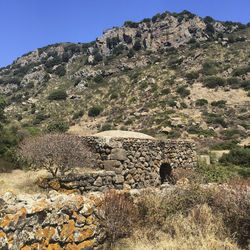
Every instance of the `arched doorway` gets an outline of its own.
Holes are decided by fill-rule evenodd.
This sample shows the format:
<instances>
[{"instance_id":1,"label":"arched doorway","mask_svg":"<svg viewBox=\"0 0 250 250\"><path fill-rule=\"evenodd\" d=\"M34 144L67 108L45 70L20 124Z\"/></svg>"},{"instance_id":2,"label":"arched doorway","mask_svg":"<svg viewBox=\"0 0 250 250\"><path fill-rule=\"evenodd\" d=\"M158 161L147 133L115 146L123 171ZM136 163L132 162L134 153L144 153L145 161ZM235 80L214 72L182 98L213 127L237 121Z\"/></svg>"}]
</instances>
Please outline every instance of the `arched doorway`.
<instances>
[{"instance_id":1,"label":"arched doorway","mask_svg":"<svg viewBox=\"0 0 250 250\"><path fill-rule=\"evenodd\" d=\"M172 178L171 179L172 173L172 166L171 168L170 164L166 163L162 163L160 167L160 172L161 184L162 184L167 181L170 182Z\"/></svg>"}]
</instances>

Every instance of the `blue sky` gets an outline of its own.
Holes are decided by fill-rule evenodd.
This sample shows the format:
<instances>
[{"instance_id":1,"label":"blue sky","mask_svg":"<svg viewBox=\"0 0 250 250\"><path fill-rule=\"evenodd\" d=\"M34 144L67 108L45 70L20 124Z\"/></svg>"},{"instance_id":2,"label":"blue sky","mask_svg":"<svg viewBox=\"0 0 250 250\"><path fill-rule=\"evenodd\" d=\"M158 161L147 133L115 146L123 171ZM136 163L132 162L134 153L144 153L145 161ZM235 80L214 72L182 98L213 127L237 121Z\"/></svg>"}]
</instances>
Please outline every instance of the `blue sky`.
<instances>
[{"instance_id":1,"label":"blue sky","mask_svg":"<svg viewBox=\"0 0 250 250\"><path fill-rule=\"evenodd\" d=\"M146 17L151 17L157 13L161 13L167 10L173 12L180 12L185 9L202 17L211 16L215 19L224 21L228 20L233 21L238 21L244 23L250 22L250 0L157 0L94 0L0 0L0 21L1 25L0 46L0 67L6 66L18 57L25 53L50 44L60 42L89 42L102 35L102 30L116 26L120 26L127 20L139 21Z\"/></svg>"}]
</instances>

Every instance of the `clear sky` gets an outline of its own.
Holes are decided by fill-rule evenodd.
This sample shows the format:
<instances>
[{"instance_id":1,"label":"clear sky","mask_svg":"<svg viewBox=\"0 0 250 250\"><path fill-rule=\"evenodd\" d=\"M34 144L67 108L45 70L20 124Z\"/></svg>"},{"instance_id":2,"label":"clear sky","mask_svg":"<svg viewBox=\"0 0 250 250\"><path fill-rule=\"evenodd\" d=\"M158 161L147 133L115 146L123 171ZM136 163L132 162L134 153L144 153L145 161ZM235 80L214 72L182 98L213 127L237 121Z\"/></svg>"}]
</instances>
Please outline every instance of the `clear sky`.
<instances>
[{"instance_id":1,"label":"clear sky","mask_svg":"<svg viewBox=\"0 0 250 250\"><path fill-rule=\"evenodd\" d=\"M250 0L121 0L24 0L0 0L0 21L1 25L0 42L0 67L6 66L18 57L25 53L50 44L60 42L89 42L102 35L103 30L109 28L122 25L127 20L140 21L146 17L152 17L157 13L161 13L167 10L171 12L180 12L185 9L202 17L210 16L217 20L225 21L227 20L245 23L250 22Z\"/></svg>"}]
</instances>

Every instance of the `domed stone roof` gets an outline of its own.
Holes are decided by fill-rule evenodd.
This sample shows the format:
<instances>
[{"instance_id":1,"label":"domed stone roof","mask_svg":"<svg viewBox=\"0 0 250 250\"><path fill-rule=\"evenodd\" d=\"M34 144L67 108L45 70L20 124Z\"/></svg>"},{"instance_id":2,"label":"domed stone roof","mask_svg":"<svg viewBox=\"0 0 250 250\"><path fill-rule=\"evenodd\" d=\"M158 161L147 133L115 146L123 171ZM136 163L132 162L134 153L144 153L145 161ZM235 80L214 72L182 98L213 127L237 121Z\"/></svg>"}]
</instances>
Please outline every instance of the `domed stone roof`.
<instances>
[{"instance_id":1,"label":"domed stone roof","mask_svg":"<svg viewBox=\"0 0 250 250\"><path fill-rule=\"evenodd\" d=\"M155 138L153 137L142 133L129 131L115 130L111 130L107 131L104 131L93 135L93 136L100 137L109 137L116 138L114 137L123 138L134 138L145 139L149 139L154 140Z\"/></svg>"}]
</instances>

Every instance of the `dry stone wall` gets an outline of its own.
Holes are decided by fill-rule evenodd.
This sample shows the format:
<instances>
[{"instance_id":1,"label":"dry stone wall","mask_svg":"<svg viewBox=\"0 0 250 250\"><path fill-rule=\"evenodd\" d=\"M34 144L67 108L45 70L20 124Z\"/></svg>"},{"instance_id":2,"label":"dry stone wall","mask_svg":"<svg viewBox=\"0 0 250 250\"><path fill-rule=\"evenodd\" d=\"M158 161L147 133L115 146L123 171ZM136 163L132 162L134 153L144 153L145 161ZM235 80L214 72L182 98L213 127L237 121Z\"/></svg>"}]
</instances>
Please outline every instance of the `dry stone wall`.
<instances>
[{"instance_id":1,"label":"dry stone wall","mask_svg":"<svg viewBox=\"0 0 250 250\"><path fill-rule=\"evenodd\" d=\"M66 195L55 191L51 191L46 195L41 194L31 195L16 195L11 192L6 193L0 197L0 213L2 213L0 217L0 250L8 249L12 250L51 249L55 250L64 249L68 250L79 249L100 249L105 239L105 233L100 227L96 215L98 208L101 204L102 194L98 193L91 193L83 196L75 194Z\"/></svg>"},{"instance_id":2,"label":"dry stone wall","mask_svg":"<svg viewBox=\"0 0 250 250\"><path fill-rule=\"evenodd\" d=\"M167 142L151 139L127 138L97 137L82 137L83 141L88 143L92 149L96 159L96 173L90 173L77 176L67 176L57 180L49 179L39 185L48 188L52 188L56 190L63 190L67 192L73 191L77 191L82 193L90 191L103 191L107 189L138 189L148 187L155 187L161 185L161 178L160 173L162 166L167 164L171 169L178 168L192 168L197 164L195 146L194 142L178 141L167 141Z\"/></svg>"}]
</instances>

